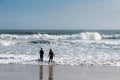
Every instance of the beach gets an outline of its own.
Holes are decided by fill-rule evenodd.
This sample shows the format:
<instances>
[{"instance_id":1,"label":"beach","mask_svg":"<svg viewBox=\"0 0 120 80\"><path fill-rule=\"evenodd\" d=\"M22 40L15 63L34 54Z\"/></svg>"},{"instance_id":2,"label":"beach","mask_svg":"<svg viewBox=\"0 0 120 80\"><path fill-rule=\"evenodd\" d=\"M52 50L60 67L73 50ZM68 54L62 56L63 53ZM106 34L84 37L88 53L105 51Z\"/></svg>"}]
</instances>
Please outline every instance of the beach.
<instances>
[{"instance_id":1,"label":"beach","mask_svg":"<svg viewBox=\"0 0 120 80\"><path fill-rule=\"evenodd\" d=\"M120 80L120 30L98 30L93 31L89 30L60 30L62 31L56 30L23 30L25 31L19 30L1 30L0 33L0 80ZM55 55L54 59L52 60L54 61L53 65L48 65L48 61L49 59L48 54L50 49L52 49ZM39 52L41 47L42 49L43 47L44 54L45 52L42 65L38 60L40 57Z\"/></svg>"},{"instance_id":2,"label":"beach","mask_svg":"<svg viewBox=\"0 0 120 80\"><path fill-rule=\"evenodd\" d=\"M53 1L47 0L0 0L0 80L120 80L120 0L51 0Z\"/></svg>"},{"instance_id":3,"label":"beach","mask_svg":"<svg viewBox=\"0 0 120 80\"><path fill-rule=\"evenodd\" d=\"M60 65L62 66L56 65L22 65L10 64L6 64L8 65L1 64L0 67L0 80L120 80L120 67L106 66L66 66L64 65L65 66Z\"/></svg>"}]
</instances>

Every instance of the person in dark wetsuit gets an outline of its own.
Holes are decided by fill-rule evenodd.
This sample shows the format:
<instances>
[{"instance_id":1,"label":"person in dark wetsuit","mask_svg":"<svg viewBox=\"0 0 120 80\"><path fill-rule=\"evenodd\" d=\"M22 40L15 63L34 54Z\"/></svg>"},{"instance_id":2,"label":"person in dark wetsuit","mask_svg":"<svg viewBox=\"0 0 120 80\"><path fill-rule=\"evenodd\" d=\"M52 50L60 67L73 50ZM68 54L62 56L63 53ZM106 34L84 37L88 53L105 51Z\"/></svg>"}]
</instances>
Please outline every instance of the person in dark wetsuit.
<instances>
[{"instance_id":1,"label":"person in dark wetsuit","mask_svg":"<svg viewBox=\"0 0 120 80\"><path fill-rule=\"evenodd\" d=\"M41 49L39 52L40 56L40 61L43 62L43 58L44 52L42 48Z\"/></svg>"},{"instance_id":2,"label":"person in dark wetsuit","mask_svg":"<svg viewBox=\"0 0 120 80\"><path fill-rule=\"evenodd\" d=\"M48 63L53 62L53 57L55 56L51 48L48 55L49 59Z\"/></svg>"}]
</instances>

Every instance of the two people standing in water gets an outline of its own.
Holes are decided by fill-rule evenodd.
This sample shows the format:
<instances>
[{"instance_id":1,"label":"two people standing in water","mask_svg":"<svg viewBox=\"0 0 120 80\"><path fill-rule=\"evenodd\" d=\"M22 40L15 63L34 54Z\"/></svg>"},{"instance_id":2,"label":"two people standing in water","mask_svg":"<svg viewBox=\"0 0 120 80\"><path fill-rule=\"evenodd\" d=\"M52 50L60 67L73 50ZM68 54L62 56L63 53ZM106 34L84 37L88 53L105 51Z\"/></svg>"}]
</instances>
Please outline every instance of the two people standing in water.
<instances>
[{"instance_id":1,"label":"two people standing in water","mask_svg":"<svg viewBox=\"0 0 120 80\"><path fill-rule=\"evenodd\" d=\"M51 48L48 55L49 59L48 63L53 62L53 57L55 56ZM40 51L39 50L40 57L40 61L43 62L43 58L44 52L42 47Z\"/></svg>"}]
</instances>

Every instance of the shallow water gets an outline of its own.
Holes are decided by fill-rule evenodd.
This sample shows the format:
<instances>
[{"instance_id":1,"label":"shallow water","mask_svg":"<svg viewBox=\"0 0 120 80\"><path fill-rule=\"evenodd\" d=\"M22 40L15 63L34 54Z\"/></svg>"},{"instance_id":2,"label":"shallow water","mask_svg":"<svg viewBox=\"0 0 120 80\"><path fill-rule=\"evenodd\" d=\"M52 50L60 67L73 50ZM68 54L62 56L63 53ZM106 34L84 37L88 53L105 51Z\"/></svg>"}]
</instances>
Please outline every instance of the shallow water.
<instances>
[{"instance_id":1,"label":"shallow water","mask_svg":"<svg viewBox=\"0 0 120 80\"><path fill-rule=\"evenodd\" d=\"M118 30L107 30L99 31L93 30L95 31L87 30L65 30L61 31L57 30L44 30L38 31L33 30L27 31L18 30L10 31L11 30L6 31L2 30L4 31L0 31L1 32L0 37L0 64L39 64L39 62L35 60L39 59L39 51L41 47L42 47L45 53L44 57L44 61L43 63L44 65L48 65L48 53L50 48L54 50L55 56L54 61L56 62L53 64L62 65L94 65L99 66L97 65L116 66L120 66L120 31Z\"/></svg>"}]
</instances>

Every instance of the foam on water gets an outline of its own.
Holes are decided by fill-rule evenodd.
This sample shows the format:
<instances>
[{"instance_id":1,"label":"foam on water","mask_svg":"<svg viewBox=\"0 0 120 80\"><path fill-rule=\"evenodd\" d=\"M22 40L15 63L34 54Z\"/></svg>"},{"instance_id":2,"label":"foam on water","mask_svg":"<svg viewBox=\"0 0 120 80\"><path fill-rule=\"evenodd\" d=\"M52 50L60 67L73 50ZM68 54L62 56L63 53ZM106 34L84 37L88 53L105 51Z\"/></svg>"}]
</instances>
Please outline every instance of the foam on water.
<instances>
[{"instance_id":1,"label":"foam on water","mask_svg":"<svg viewBox=\"0 0 120 80\"><path fill-rule=\"evenodd\" d=\"M22 40L20 39L25 40L40 39L55 39L53 40L63 39L70 40L68 39L72 40L70 39L75 40L94 40L109 39L120 39L120 34L107 35L98 33L99 32L82 32L78 34L64 35L56 35L42 34L38 33L40 34L23 35L17 35L13 34L15 35L9 34L0 34L0 39L5 40L18 39Z\"/></svg>"},{"instance_id":2,"label":"foam on water","mask_svg":"<svg viewBox=\"0 0 120 80\"><path fill-rule=\"evenodd\" d=\"M11 34L0 34L0 64L41 64L37 61L39 58L39 50L42 46L45 52L43 65L47 65L48 63L48 53L50 48L52 48L55 54L55 59L54 57L55 64L62 65L95 65L100 66L104 65L115 66L120 66L120 39L119 34L108 34L110 35L101 34L97 32L80 32L82 33L74 34L70 34L58 35L52 34L54 35L46 34L39 34L41 33L35 34L27 34L23 35ZM114 36L114 40L113 38Z\"/></svg>"},{"instance_id":3,"label":"foam on water","mask_svg":"<svg viewBox=\"0 0 120 80\"><path fill-rule=\"evenodd\" d=\"M79 34L81 35L81 39L86 40L101 40L102 38L100 34L96 32L88 32L84 33Z\"/></svg>"},{"instance_id":4,"label":"foam on water","mask_svg":"<svg viewBox=\"0 0 120 80\"><path fill-rule=\"evenodd\" d=\"M55 63L53 64L62 65L89 65L102 66L104 65L109 66L120 66L120 61L119 57L120 57L118 54L114 54L114 56L106 54L107 55L89 55L81 54L77 56L72 57L74 56L69 55L65 55L61 56L57 55L54 59ZM0 64L34 64L38 65L41 63L37 60L39 59L39 55L23 55L25 54L21 55L15 55L13 54L9 55L1 54L0 57ZM43 65L48 65L48 58L46 55L44 58Z\"/></svg>"},{"instance_id":5,"label":"foam on water","mask_svg":"<svg viewBox=\"0 0 120 80\"><path fill-rule=\"evenodd\" d=\"M99 33L95 32L84 32L86 33L81 32L83 33L69 35L52 35L44 34L40 34L26 35L16 35L6 34L2 34L0 35L0 39L34 39L38 38L47 39L81 39L94 40L100 40L101 39L101 35Z\"/></svg>"}]
</instances>

